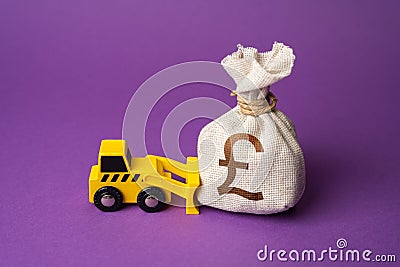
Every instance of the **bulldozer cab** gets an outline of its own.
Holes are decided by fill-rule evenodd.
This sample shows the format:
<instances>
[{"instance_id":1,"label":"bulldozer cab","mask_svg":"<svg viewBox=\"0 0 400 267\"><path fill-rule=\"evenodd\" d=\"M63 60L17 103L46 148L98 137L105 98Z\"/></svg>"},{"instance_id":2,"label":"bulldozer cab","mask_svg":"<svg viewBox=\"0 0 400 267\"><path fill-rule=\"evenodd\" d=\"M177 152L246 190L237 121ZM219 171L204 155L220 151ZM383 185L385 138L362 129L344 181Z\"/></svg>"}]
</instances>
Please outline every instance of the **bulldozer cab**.
<instances>
[{"instance_id":1,"label":"bulldozer cab","mask_svg":"<svg viewBox=\"0 0 400 267\"><path fill-rule=\"evenodd\" d=\"M129 149L125 140L102 140L99 153L98 164L100 167L100 172L105 173L125 173L130 172L131 168L132 157Z\"/></svg>"}]
</instances>

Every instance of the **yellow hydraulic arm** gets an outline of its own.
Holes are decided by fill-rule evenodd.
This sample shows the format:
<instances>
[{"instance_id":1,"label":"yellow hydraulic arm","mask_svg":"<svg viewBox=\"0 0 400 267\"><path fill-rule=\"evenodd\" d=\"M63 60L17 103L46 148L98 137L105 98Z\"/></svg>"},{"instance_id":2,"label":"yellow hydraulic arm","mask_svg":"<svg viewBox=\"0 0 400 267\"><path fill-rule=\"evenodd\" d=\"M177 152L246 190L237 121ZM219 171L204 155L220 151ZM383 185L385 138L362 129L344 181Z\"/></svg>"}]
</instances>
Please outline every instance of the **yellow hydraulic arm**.
<instances>
[{"instance_id":1,"label":"yellow hydraulic arm","mask_svg":"<svg viewBox=\"0 0 400 267\"><path fill-rule=\"evenodd\" d=\"M149 155L148 157L153 165L161 176L146 176L143 180L146 184L162 188L186 199L186 214L199 214L199 209L194 200L196 190L200 184L200 180L197 157L188 157L186 164L160 156ZM186 183L181 182L176 180L171 177L171 173L175 174L185 179Z\"/></svg>"}]
</instances>

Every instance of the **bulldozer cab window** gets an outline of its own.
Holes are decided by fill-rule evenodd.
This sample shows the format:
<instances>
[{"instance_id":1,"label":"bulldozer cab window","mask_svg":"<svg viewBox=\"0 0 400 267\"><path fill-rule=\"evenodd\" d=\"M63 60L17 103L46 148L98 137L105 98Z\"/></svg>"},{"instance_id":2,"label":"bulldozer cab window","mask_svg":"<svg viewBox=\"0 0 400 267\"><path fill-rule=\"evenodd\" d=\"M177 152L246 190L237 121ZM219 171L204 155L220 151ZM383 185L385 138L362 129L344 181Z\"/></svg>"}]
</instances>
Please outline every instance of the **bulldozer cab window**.
<instances>
[{"instance_id":1,"label":"bulldozer cab window","mask_svg":"<svg viewBox=\"0 0 400 267\"><path fill-rule=\"evenodd\" d=\"M102 156L101 159L101 172L127 172L127 168L125 164L124 160L122 156Z\"/></svg>"}]
</instances>

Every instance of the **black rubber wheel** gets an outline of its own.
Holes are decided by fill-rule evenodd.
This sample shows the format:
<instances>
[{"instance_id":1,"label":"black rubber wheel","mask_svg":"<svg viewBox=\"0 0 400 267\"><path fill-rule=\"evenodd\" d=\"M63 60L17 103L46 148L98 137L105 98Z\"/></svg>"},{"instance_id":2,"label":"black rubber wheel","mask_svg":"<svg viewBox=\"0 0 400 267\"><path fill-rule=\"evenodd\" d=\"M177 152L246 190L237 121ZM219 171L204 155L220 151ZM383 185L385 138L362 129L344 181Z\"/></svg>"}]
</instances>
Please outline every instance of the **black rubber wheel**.
<instances>
[{"instance_id":1,"label":"black rubber wheel","mask_svg":"<svg viewBox=\"0 0 400 267\"><path fill-rule=\"evenodd\" d=\"M111 212L119 210L122 206L122 195L119 190L113 187L109 186L106 186L101 188L95 193L94 198L94 203L96 207L102 211L107 212Z\"/></svg>"},{"instance_id":2,"label":"black rubber wheel","mask_svg":"<svg viewBox=\"0 0 400 267\"><path fill-rule=\"evenodd\" d=\"M165 208L166 204L164 203L165 201L165 196L162 190L156 187L149 187L144 189L139 193L137 198L137 202L140 208L144 211L150 213L152 213L160 211Z\"/></svg>"}]
</instances>

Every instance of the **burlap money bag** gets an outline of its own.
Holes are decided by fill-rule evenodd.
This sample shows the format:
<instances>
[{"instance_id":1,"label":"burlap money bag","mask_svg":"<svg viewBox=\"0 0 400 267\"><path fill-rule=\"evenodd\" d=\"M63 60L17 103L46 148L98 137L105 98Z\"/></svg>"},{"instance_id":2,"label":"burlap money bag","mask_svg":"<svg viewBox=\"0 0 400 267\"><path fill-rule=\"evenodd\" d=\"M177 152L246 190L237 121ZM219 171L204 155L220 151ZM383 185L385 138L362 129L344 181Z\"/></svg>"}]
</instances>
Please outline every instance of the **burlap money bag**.
<instances>
[{"instance_id":1,"label":"burlap money bag","mask_svg":"<svg viewBox=\"0 0 400 267\"><path fill-rule=\"evenodd\" d=\"M260 53L255 48L238 46L238 51L224 58L221 63L230 76L235 80L238 105L234 108L213 121L203 128L198 139L198 146L199 166L202 186L198 189L197 198L201 204L229 211L262 214L276 213L286 210L295 205L302 196L305 186L305 170L303 154L298 142L294 125L287 116L276 108L277 99L269 90L271 85L289 75L293 66L295 57L291 48L281 43L275 43L271 51Z\"/></svg>"}]
</instances>

